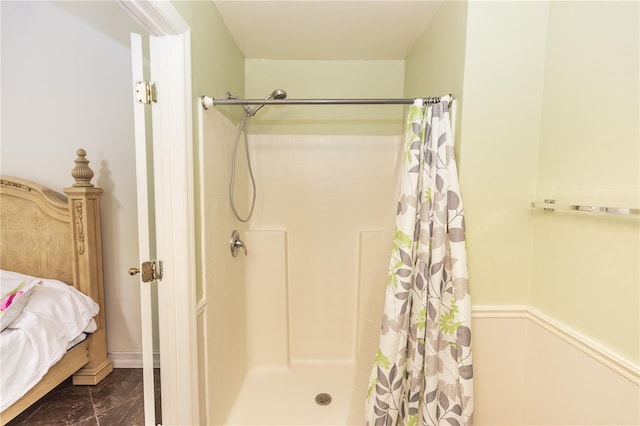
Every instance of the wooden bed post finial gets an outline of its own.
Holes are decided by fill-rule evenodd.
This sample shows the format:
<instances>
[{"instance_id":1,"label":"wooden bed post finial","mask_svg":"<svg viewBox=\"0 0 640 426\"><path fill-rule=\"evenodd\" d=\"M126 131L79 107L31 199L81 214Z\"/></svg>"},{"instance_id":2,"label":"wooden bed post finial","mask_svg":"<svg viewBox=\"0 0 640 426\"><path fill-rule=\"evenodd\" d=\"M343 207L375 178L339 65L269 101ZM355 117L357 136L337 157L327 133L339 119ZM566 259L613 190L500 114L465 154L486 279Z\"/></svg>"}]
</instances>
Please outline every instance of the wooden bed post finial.
<instances>
[{"instance_id":1,"label":"wooden bed post finial","mask_svg":"<svg viewBox=\"0 0 640 426\"><path fill-rule=\"evenodd\" d=\"M94 185L90 182L95 173L88 167L89 161L85 157L87 152L83 149L78 149L76 152L78 157L75 161L76 165L71 172L72 177L75 179L76 183L73 184L73 187L93 187Z\"/></svg>"},{"instance_id":2,"label":"wooden bed post finial","mask_svg":"<svg viewBox=\"0 0 640 426\"><path fill-rule=\"evenodd\" d=\"M77 385L96 385L113 370L112 362L108 359L106 344L106 323L104 297L104 286L102 256L102 243L100 213L100 200L102 189L94 186L90 181L94 174L88 166L89 161L85 157L87 152L83 149L77 149L76 167L70 172L75 181L72 187L65 188L70 215L71 240L74 256L72 257L73 283L76 288L93 299L100 306L100 310L94 318L97 328L91 335L88 342L89 354L88 361L83 368L75 372L72 382Z\"/></svg>"}]
</instances>

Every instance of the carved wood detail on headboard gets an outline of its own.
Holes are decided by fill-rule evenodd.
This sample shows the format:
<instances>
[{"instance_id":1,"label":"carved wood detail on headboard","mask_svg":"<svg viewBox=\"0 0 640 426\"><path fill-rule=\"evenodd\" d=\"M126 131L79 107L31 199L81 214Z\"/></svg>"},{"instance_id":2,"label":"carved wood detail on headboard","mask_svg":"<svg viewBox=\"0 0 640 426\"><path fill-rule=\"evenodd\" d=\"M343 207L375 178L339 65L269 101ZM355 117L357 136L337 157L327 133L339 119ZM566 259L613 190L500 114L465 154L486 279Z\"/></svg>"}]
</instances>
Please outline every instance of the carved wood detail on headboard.
<instances>
[{"instance_id":1,"label":"carved wood detail on headboard","mask_svg":"<svg viewBox=\"0 0 640 426\"><path fill-rule=\"evenodd\" d=\"M71 268L73 254L69 228L69 217L66 197L40 185L22 179L3 177L0 181L0 191L2 198L0 205L1 240L2 248L0 252L0 268L40 277L57 279L73 285L73 276Z\"/></svg>"}]
</instances>

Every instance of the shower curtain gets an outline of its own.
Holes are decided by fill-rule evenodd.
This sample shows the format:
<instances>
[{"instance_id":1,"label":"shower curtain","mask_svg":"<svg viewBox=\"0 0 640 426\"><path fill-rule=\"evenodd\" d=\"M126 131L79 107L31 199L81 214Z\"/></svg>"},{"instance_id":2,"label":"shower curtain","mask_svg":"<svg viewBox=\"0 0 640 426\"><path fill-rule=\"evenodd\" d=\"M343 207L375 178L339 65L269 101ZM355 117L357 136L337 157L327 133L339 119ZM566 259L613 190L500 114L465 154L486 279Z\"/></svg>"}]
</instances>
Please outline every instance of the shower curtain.
<instances>
[{"instance_id":1,"label":"shower curtain","mask_svg":"<svg viewBox=\"0 0 640 426\"><path fill-rule=\"evenodd\" d=\"M447 99L426 107L421 107L419 100L409 109L405 136L404 167L398 204L395 233L390 263L381 335L369 386L366 407L366 426L449 425L472 425L473 400L470 298L466 260L464 218L454 155L451 125Z\"/></svg>"}]
</instances>

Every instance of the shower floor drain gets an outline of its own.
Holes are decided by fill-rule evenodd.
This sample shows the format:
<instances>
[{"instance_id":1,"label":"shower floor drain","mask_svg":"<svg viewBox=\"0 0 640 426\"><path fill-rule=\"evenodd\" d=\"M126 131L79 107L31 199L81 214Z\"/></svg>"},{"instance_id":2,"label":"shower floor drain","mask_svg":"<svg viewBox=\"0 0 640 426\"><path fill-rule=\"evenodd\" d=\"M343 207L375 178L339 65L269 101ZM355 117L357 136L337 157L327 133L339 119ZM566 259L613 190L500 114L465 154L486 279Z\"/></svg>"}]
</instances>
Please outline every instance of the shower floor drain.
<instances>
[{"instance_id":1,"label":"shower floor drain","mask_svg":"<svg viewBox=\"0 0 640 426\"><path fill-rule=\"evenodd\" d=\"M328 405L332 402L332 398L330 394L326 393L318 393L320 394L316 395L315 400L317 404L323 406Z\"/></svg>"}]
</instances>

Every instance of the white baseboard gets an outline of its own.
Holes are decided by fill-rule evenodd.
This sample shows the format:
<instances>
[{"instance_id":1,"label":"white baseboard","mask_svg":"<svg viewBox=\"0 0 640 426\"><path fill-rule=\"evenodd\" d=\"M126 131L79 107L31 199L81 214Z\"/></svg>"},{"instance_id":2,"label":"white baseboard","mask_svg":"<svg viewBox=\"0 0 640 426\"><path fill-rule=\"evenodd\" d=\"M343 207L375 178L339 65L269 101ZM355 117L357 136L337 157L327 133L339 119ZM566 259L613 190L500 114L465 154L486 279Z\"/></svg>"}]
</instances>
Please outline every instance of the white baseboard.
<instances>
[{"instance_id":1,"label":"white baseboard","mask_svg":"<svg viewBox=\"0 0 640 426\"><path fill-rule=\"evenodd\" d=\"M142 357L142 352L108 352L108 357L112 362L114 368L143 368ZM154 368L160 368L160 354L156 352L153 355L153 360Z\"/></svg>"},{"instance_id":2,"label":"white baseboard","mask_svg":"<svg viewBox=\"0 0 640 426\"><path fill-rule=\"evenodd\" d=\"M611 351L581 334L562 324L529 306L474 306L472 309L472 318L477 319L506 318L525 318L529 320L578 349L595 360L631 381L637 385L640 385L640 366L618 356Z\"/></svg>"}]
</instances>

